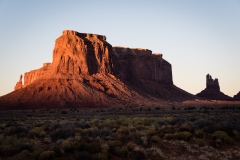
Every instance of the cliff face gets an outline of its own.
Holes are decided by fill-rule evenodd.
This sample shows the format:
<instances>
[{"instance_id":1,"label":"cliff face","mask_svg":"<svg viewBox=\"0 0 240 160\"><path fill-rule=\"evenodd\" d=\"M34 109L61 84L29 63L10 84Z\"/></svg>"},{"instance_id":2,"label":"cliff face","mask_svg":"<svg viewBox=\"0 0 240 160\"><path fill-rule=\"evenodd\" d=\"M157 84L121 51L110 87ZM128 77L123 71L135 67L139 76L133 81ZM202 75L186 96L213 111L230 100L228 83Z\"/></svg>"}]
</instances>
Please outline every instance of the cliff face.
<instances>
[{"instance_id":1,"label":"cliff face","mask_svg":"<svg viewBox=\"0 0 240 160\"><path fill-rule=\"evenodd\" d=\"M39 109L43 106L52 107L94 107L124 105L133 106L138 105L153 106L168 100L178 101L195 98L193 96L179 89L173 85L172 76L171 64L162 58L162 54L152 54L152 50L142 49L134 49L119 47L112 47L106 40L106 36L84 33L79 33L75 31L66 30L56 41L53 53L53 59L52 63L44 63L42 68L25 73L23 77L21 76L14 89L15 91L4 96L0 97L0 106L3 108L14 108L18 107L25 108L30 108L34 106ZM22 78L24 78L24 84L22 84Z\"/></svg>"},{"instance_id":2,"label":"cliff face","mask_svg":"<svg viewBox=\"0 0 240 160\"><path fill-rule=\"evenodd\" d=\"M150 50L138 48L139 49L134 49L119 47L115 47L114 46L113 51L115 57L114 74L118 76L123 80L135 82L141 79L144 80L150 80L162 83L169 84L173 84L172 77L172 73L171 64L166 61L162 58L162 54L152 54L152 51Z\"/></svg>"},{"instance_id":3,"label":"cliff face","mask_svg":"<svg viewBox=\"0 0 240 160\"><path fill-rule=\"evenodd\" d=\"M111 60L110 53L113 47L106 41L106 37L104 36L93 34L89 34L79 33L75 31L70 31L66 30L68 31L63 31L63 35L57 39L53 53L53 61L52 65L54 73L61 73L78 76L80 74L87 74L91 75L97 73L101 73L103 74L108 73L112 73Z\"/></svg>"},{"instance_id":4,"label":"cliff face","mask_svg":"<svg viewBox=\"0 0 240 160\"><path fill-rule=\"evenodd\" d=\"M206 88L202 91L200 93L196 94L196 96L208 99L217 100L232 100L232 97L226 95L220 91L220 87L219 84L218 79L214 79L214 81L211 76L211 75L208 74L206 77Z\"/></svg>"}]
</instances>

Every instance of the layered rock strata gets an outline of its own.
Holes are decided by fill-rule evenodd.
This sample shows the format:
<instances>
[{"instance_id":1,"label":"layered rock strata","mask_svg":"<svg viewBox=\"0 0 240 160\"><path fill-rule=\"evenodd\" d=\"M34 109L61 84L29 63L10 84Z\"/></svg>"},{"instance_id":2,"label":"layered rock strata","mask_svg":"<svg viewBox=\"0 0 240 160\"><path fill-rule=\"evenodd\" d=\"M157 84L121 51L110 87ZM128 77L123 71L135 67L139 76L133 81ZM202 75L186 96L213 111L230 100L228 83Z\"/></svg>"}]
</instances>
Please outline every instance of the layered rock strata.
<instances>
[{"instance_id":1,"label":"layered rock strata","mask_svg":"<svg viewBox=\"0 0 240 160\"><path fill-rule=\"evenodd\" d=\"M61 107L113 107L118 105L125 106L136 106L143 105L147 106L158 105L164 101L180 101L194 98L194 96L177 88L173 85L171 64L162 58L162 54L153 54L151 50L137 48L133 49L121 47L114 47L106 41L106 37L102 35L83 33L79 33L75 31L65 30L61 36L56 39L53 54L53 59L52 63L44 63L42 67L24 74L24 84L22 84L22 75L14 88L15 91L4 96L0 97L0 106L3 108L33 108L52 107L56 108Z\"/></svg>"},{"instance_id":2,"label":"layered rock strata","mask_svg":"<svg viewBox=\"0 0 240 160\"><path fill-rule=\"evenodd\" d=\"M207 74L206 77L206 88L202 91L200 93L196 94L196 96L208 99L215 100L232 100L232 97L226 95L220 91L220 87L219 84L218 79L214 79L214 81L211 76L212 75Z\"/></svg>"}]
</instances>

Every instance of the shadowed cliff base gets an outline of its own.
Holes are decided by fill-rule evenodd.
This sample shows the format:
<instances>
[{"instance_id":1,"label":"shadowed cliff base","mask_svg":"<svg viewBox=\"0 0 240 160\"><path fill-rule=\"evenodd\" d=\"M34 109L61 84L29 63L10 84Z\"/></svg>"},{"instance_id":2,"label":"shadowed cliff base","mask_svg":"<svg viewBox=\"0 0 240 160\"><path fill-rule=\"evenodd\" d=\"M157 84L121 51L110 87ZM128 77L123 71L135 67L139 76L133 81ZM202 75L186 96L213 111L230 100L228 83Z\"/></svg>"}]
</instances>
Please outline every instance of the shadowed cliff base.
<instances>
[{"instance_id":1,"label":"shadowed cliff base","mask_svg":"<svg viewBox=\"0 0 240 160\"><path fill-rule=\"evenodd\" d=\"M154 54L151 50L138 48L114 47L106 41L106 37L100 35L84 33L79 33L75 31L66 30L56 41L53 53L53 59L52 63L44 63L40 69L33 70L22 75L16 85L13 92L0 97L0 109L21 109L44 108L72 108L107 107L114 107L125 106L129 107L140 106L169 106L173 103L179 103L190 100L194 102L195 96L180 89L173 85L171 64L164 60L161 54Z\"/></svg>"}]
</instances>

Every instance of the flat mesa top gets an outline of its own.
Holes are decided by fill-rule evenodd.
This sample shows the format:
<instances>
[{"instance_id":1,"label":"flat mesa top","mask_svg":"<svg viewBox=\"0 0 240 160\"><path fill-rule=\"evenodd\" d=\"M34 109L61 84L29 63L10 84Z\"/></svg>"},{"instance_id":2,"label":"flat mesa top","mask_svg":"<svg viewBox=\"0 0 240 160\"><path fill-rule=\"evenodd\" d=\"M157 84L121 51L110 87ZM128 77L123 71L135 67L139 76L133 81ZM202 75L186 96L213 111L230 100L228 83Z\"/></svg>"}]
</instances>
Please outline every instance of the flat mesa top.
<instances>
[{"instance_id":1,"label":"flat mesa top","mask_svg":"<svg viewBox=\"0 0 240 160\"><path fill-rule=\"evenodd\" d=\"M63 30L62 34L65 35L73 35L78 36L84 38L95 38L103 40L107 41L106 40L106 36L105 35L101 35L89 33L80 33L76 31L72 30Z\"/></svg>"}]
</instances>

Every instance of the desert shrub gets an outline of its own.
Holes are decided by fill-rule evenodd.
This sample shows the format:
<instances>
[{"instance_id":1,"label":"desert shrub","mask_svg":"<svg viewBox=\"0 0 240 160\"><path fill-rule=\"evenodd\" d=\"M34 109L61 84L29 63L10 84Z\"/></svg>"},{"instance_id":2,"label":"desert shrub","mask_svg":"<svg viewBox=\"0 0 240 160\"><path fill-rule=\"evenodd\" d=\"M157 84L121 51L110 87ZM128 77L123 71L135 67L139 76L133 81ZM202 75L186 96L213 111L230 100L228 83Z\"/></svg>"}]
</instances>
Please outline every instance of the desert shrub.
<instances>
[{"instance_id":1,"label":"desert shrub","mask_svg":"<svg viewBox=\"0 0 240 160\"><path fill-rule=\"evenodd\" d=\"M123 143L125 143L129 141L130 139L130 137L128 135L120 133L116 133L111 136L114 137L115 140L120 141Z\"/></svg>"},{"instance_id":2,"label":"desert shrub","mask_svg":"<svg viewBox=\"0 0 240 160\"><path fill-rule=\"evenodd\" d=\"M229 134L233 133L232 132L232 130L236 129L236 125L232 123L229 121L225 121L223 122L219 125L218 130L221 130L227 132Z\"/></svg>"},{"instance_id":3,"label":"desert shrub","mask_svg":"<svg viewBox=\"0 0 240 160\"><path fill-rule=\"evenodd\" d=\"M70 128L58 128L58 129L54 131L51 133L50 134L51 139L54 143L55 142L60 139L66 139L70 137L72 137L76 134L75 133L74 129Z\"/></svg>"},{"instance_id":4,"label":"desert shrub","mask_svg":"<svg viewBox=\"0 0 240 160\"><path fill-rule=\"evenodd\" d=\"M82 139L81 140L76 143L75 142L75 147L77 151L84 151L84 150L91 154L98 153L102 151L101 144L97 139L90 140Z\"/></svg>"},{"instance_id":5,"label":"desert shrub","mask_svg":"<svg viewBox=\"0 0 240 160\"><path fill-rule=\"evenodd\" d=\"M186 123L185 123L181 125L179 129L181 131L190 131L191 129L190 125Z\"/></svg>"},{"instance_id":6,"label":"desert shrub","mask_svg":"<svg viewBox=\"0 0 240 160\"><path fill-rule=\"evenodd\" d=\"M128 153L129 152L127 147L125 146L121 146L123 147L117 147L115 148L115 152L118 156L123 157L127 157Z\"/></svg>"},{"instance_id":7,"label":"desert shrub","mask_svg":"<svg viewBox=\"0 0 240 160\"><path fill-rule=\"evenodd\" d=\"M51 149L51 150L55 152L55 156L57 157L61 157L64 153L64 151L61 144L62 144L62 141L57 141L59 142L55 143L54 144Z\"/></svg>"},{"instance_id":8,"label":"desert shrub","mask_svg":"<svg viewBox=\"0 0 240 160\"><path fill-rule=\"evenodd\" d=\"M105 144L101 145L102 154L103 153L109 154L108 153L109 149L110 149L108 145L106 144Z\"/></svg>"},{"instance_id":9,"label":"desert shrub","mask_svg":"<svg viewBox=\"0 0 240 160\"><path fill-rule=\"evenodd\" d=\"M67 114L67 111L63 110L62 112L61 110L61 114Z\"/></svg>"},{"instance_id":10,"label":"desert shrub","mask_svg":"<svg viewBox=\"0 0 240 160\"><path fill-rule=\"evenodd\" d=\"M65 153L74 153L75 149L75 147L74 140L72 139L66 139L68 140L64 140L62 143L62 148Z\"/></svg>"},{"instance_id":11,"label":"desert shrub","mask_svg":"<svg viewBox=\"0 0 240 160\"><path fill-rule=\"evenodd\" d=\"M73 124L77 127L81 127L82 129L89 128L90 128L90 127L89 123L83 122L76 122Z\"/></svg>"},{"instance_id":12,"label":"desert shrub","mask_svg":"<svg viewBox=\"0 0 240 160\"><path fill-rule=\"evenodd\" d=\"M111 119L107 119L103 121L99 124L99 127L103 128L106 127L111 127L113 125L113 121Z\"/></svg>"},{"instance_id":13,"label":"desert shrub","mask_svg":"<svg viewBox=\"0 0 240 160\"><path fill-rule=\"evenodd\" d=\"M211 107L203 106L202 108L201 106L199 110L209 110L210 108Z\"/></svg>"},{"instance_id":14,"label":"desert shrub","mask_svg":"<svg viewBox=\"0 0 240 160\"><path fill-rule=\"evenodd\" d=\"M75 138L74 136L75 140L80 140L82 138L80 133L75 133Z\"/></svg>"},{"instance_id":15,"label":"desert shrub","mask_svg":"<svg viewBox=\"0 0 240 160\"><path fill-rule=\"evenodd\" d=\"M146 160L147 158L145 154L142 150L135 150L132 152L131 153L129 156L131 159L136 160Z\"/></svg>"},{"instance_id":16,"label":"desert shrub","mask_svg":"<svg viewBox=\"0 0 240 160\"><path fill-rule=\"evenodd\" d=\"M75 153L75 158L78 160L87 160L91 159L91 154L90 156L89 152L85 151L79 151Z\"/></svg>"},{"instance_id":17,"label":"desert shrub","mask_svg":"<svg viewBox=\"0 0 240 160\"><path fill-rule=\"evenodd\" d=\"M108 144L111 152L114 153L115 152L115 148L118 147L122 146L122 142L120 141L109 141Z\"/></svg>"},{"instance_id":18,"label":"desert shrub","mask_svg":"<svg viewBox=\"0 0 240 160\"><path fill-rule=\"evenodd\" d=\"M97 153L93 155L91 159L94 160L108 160L108 155L104 153Z\"/></svg>"},{"instance_id":19,"label":"desert shrub","mask_svg":"<svg viewBox=\"0 0 240 160\"><path fill-rule=\"evenodd\" d=\"M55 152L53 151L44 151L41 155L40 153L39 160L54 160L55 158Z\"/></svg>"},{"instance_id":20,"label":"desert shrub","mask_svg":"<svg viewBox=\"0 0 240 160\"><path fill-rule=\"evenodd\" d=\"M117 132L127 134L129 133L128 127L124 126L120 126L117 131Z\"/></svg>"},{"instance_id":21,"label":"desert shrub","mask_svg":"<svg viewBox=\"0 0 240 160\"><path fill-rule=\"evenodd\" d=\"M1 145L0 146L0 157L9 157L14 155L18 153L17 149L13 146L11 145L3 145L5 146Z\"/></svg>"},{"instance_id":22,"label":"desert shrub","mask_svg":"<svg viewBox=\"0 0 240 160\"><path fill-rule=\"evenodd\" d=\"M234 110L236 108L233 106L229 106L227 105L219 108L222 110Z\"/></svg>"},{"instance_id":23,"label":"desert shrub","mask_svg":"<svg viewBox=\"0 0 240 160\"><path fill-rule=\"evenodd\" d=\"M157 123L160 127L164 125L166 126L168 123L167 122L163 120L159 120L158 122L157 120Z\"/></svg>"},{"instance_id":24,"label":"desert shrub","mask_svg":"<svg viewBox=\"0 0 240 160\"><path fill-rule=\"evenodd\" d=\"M176 117L174 118L168 122L172 125L179 125L185 122L186 120L184 118Z\"/></svg>"},{"instance_id":25,"label":"desert shrub","mask_svg":"<svg viewBox=\"0 0 240 160\"><path fill-rule=\"evenodd\" d=\"M0 144L4 145L4 146L8 145L12 146L16 146L16 143L17 145L19 141L18 140L15 136L6 136L8 137L3 136L5 137L0 137Z\"/></svg>"},{"instance_id":26,"label":"desert shrub","mask_svg":"<svg viewBox=\"0 0 240 160\"><path fill-rule=\"evenodd\" d=\"M217 131L214 133L214 137L217 139L219 139L223 141L224 143L229 144L233 144L234 142L234 141L226 132L222 131Z\"/></svg>"},{"instance_id":27,"label":"desert shrub","mask_svg":"<svg viewBox=\"0 0 240 160\"><path fill-rule=\"evenodd\" d=\"M50 123L49 126L50 131L51 130L55 130L62 127L59 123Z\"/></svg>"},{"instance_id":28,"label":"desert shrub","mask_svg":"<svg viewBox=\"0 0 240 160\"><path fill-rule=\"evenodd\" d=\"M152 124L153 122L153 120L149 118L143 118L142 121L144 125L148 126Z\"/></svg>"},{"instance_id":29,"label":"desert shrub","mask_svg":"<svg viewBox=\"0 0 240 160\"><path fill-rule=\"evenodd\" d=\"M31 152L27 150L23 150L22 152L16 155L11 159L14 160L27 160L32 159L32 157Z\"/></svg>"},{"instance_id":30,"label":"desert shrub","mask_svg":"<svg viewBox=\"0 0 240 160\"><path fill-rule=\"evenodd\" d=\"M149 126L145 128L147 129L144 130L144 134L145 133L148 135L152 135L156 133L156 128L153 126Z\"/></svg>"},{"instance_id":31,"label":"desert shrub","mask_svg":"<svg viewBox=\"0 0 240 160\"><path fill-rule=\"evenodd\" d=\"M19 143L16 145L16 149L20 152L24 150L27 150L31 152L33 149L33 145L29 143L28 143L24 142L26 143Z\"/></svg>"},{"instance_id":32,"label":"desert shrub","mask_svg":"<svg viewBox=\"0 0 240 160\"><path fill-rule=\"evenodd\" d=\"M7 128L12 126L15 127L19 126L20 125L14 122L9 122L4 126Z\"/></svg>"},{"instance_id":33,"label":"desert shrub","mask_svg":"<svg viewBox=\"0 0 240 160\"><path fill-rule=\"evenodd\" d=\"M166 133L164 136L165 141L166 140L170 140L174 139L174 135L171 133Z\"/></svg>"},{"instance_id":34,"label":"desert shrub","mask_svg":"<svg viewBox=\"0 0 240 160\"><path fill-rule=\"evenodd\" d=\"M217 126L213 125L209 125L211 126L206 126L202 128L203 132L210 133L214 133L217 129L218 131Z\"/></svg>"},{"instance_id":35,"label":"desert shrub","mask_svg":"<svg viewBox=\"0 0 240 160\"><path fill-rule=\"evenodd\" d=\"M92 138L101 137L106 137L110 135L111 133L109 128L97 129L99 128L93 127L95 128L91 128L82 130L81 134L84 138L85 137L87 136Z\"/></svg>"},{"instance_id":36,"label":"desert shrub","mask_svg":"<svg viewBox=\"0 0 240 160\"><path fill-rule=\"evenodd\" d=\"M196 120L193 124L193 126L197 129L201 129L206 126L212 126L213 125L213 121L209 119L199 119L201 120Z\"/></svg>"},{"instance_id":37,"label":"desert shrub","mask_svg":"<svg viewBox=\"0 0 240 160\"><path fill-rule=\"evenodd\" d=\"M42 127L36 127L30 130L28 134L29 136L29 137L33 138L36 137L40 137L44 135L40 133L42 133L43 130L44 132L45 126L40 126Z\"/></svg>"},{"instance_id":38,"label":"desert shrub","mask_svg":"<svg viewBox=\"0 0 240 160\"><path fill-rule=\"evenodd\" d=\"M145 134L140 133L142 132L137 131L132 133L128 136L129 138L129 139L134 141L136 144L141 145L142 144L142 140L141 137Z\"/></svg>"},{"instance_id":39,"label":"desert shrub","mask_svg":"<svg viewBox=\"0 0 240 160\"><path fill-rule=\"evenodd\" d=\"M197 118L195 117L191 117L190 116L189 121L193 122L197 120Z\"/></svg>"},{"instance_id":40,"label":"desert shrub","mask_svg":"<svg viewBox=\"0 0 240 160\"><path fill-rule=\"evenodd\" d=\"M190 106L186 107L185 106L184 110L196 110L196 107Z\"/></svg>"},{"instance_id":41,"label":"desert shrub","mask_svg":"<svg viewBox=\"0 0 240 160\"><path fill-rule=\"evenodd\" d=\"M206 141L204 139L198 138L200 139L196 139L196 142L199 147L204 147L206 145Z\"/></svg>"},{"instance_id":42,"label":"desert shrub","mask_svg":"<svg viewBox=\"0 0 240 160\"><path fill-rule=\"evenodd\" d=\"M151 137L151 141L155 143L160 143L161 142L161 138L156 135Z\"/></svg>"},{"instance_id":43,"label":"desert shrub","mask_svg":"<svg viewBox=\"0 0 240 160\"><path fill-rule=\"evenodd\" d=\"M240 135L239 131L235 130L232 131L232 132L235 139L239 140L240 139Z\"/></svg>"},{"instance_id":44,"label":"desert shrub","mask_svg":"<svg viewBox=\"0 0 240 160\"><path fill-rule=\"evenodd\" d=\"M23 127L14 127L6 133L5 132L5 136L9 136L23 134L27 134L28 133L28 129Z\"/></svg>"},{"instance_id":45,"label":"desert shrub","mask_svg":"<svg viewBox=\"0 0 240 160\"><path fill-rule=\"evenodd\" d=\"M141 138L142 142L142 146L143 145L146 147L148 144L148 138L146 136L142 136Z\"/></svg>"},{"instance_id":46,"label":"desert shrub","mask_svg":"<svg viewBox=\"0 0 240 160\"><path fill-rule=\"evenodd\" d=\"M160 159L160 157L163 158L165 157L164 154L160 148L153 146L148 150L151 151L152 151L154 155L157 155Z\"/></svg>"},{"instance_id":47,"label":"desert shrub","mask_svg":"<svg viewBox=\"0 0 240 160\"><path fill-rule=\"evenodd\" d=\"M202 129L198 129L194 131L195 136L201 138L203 137L203 130Z\"/></svg>"},{"instance_id":48,"label":"desert shrub","mask_svg":"<svg viewBox=\"0 0 240 160\"><path fill-rule=\"evenodd\" d=\"M36 148L32 153L32 159L34 159L38 160L41 153L42 153L45 151L41 148Z\"/></svg>"},{"instance_id":49,"label":"desert shrub","mask_svg":"<svg viewBox=\"0 0 240 160\"><path fill-rule=\"evenodd\" d=\"M162 126L160 129L160 135L163 136L168 133L175 133L175 128L171 126Z\"/></svg>"},{"instance_id":50,"label":"desert shrub","mask_svg":"<svg viewBox=\"0 0 240 160\"><path fill-rule=\"evenodd\" d=\"M133 151L134 149L137 145L133 142L130 142L126 145L129 151Z\"/></svg>"},{"instance_id":51,"label":"desert shrub","mask_svg":"<svg viewBox=\"0 0 240 160\"><path fill-rule=\"evenodd\" d=\"M178 132L173 135L177 138L175 139L182 140L189 140L189 138L190 138L192 134L189 132L186 131L182 132Z\"/></svg>"}]
</instances>

